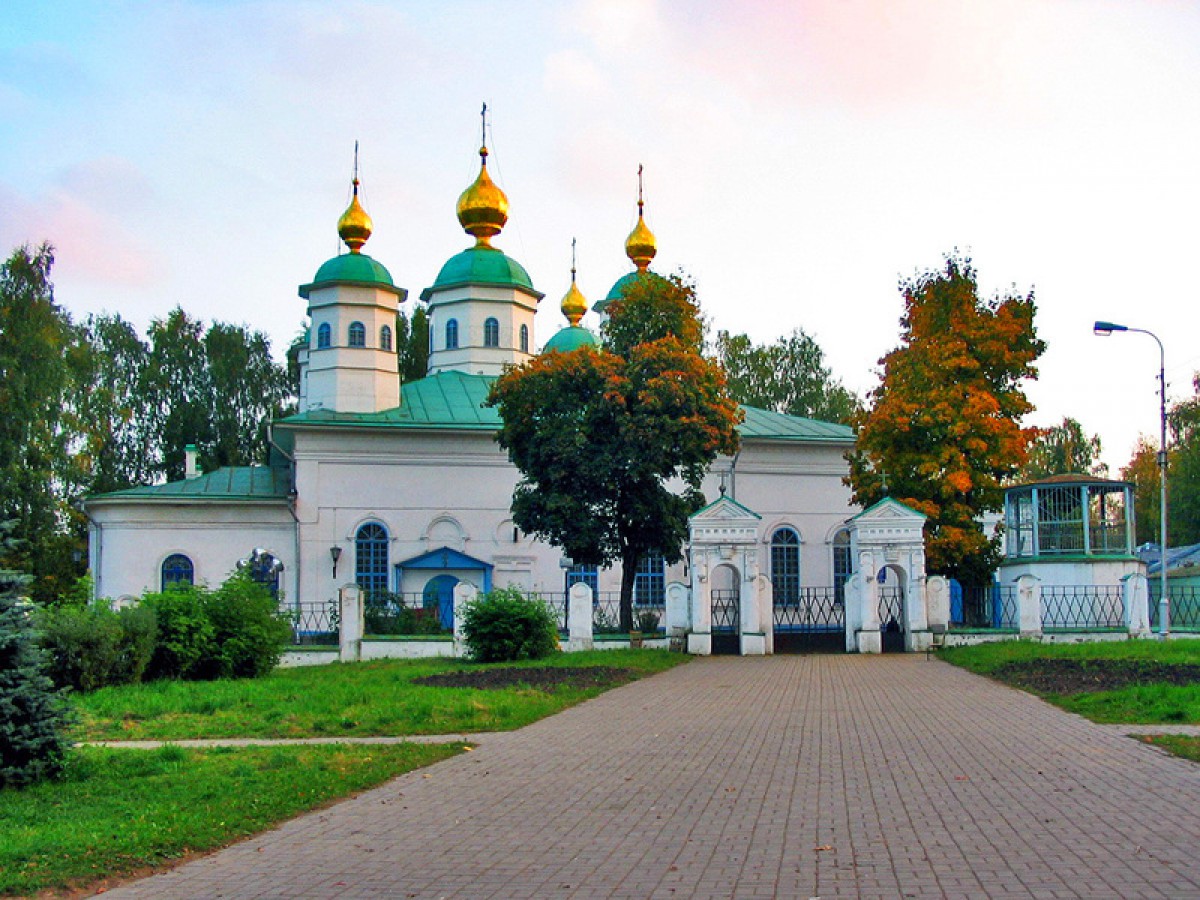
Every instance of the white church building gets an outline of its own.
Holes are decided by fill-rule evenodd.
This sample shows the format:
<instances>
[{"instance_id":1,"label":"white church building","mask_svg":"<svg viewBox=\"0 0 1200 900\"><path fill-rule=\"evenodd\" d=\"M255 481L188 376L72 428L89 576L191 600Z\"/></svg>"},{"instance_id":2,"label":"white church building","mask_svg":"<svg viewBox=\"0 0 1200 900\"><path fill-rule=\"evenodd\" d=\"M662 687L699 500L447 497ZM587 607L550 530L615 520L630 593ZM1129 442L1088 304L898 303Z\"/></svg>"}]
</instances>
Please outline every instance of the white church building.
<instances>
[{"instance_id":1,"label":"white church building","mask_svg":"<svg viewBox=\"0 0 1200 900\"><path fill-rule=\"evenodd\" d=\"M491 383L508 366L519 366L539 351L533 324L542 297L522 265L491 243L508 220L508 199L489 177L484 147L479 175L457 201L458 219L474 243L449 258L421 298L428 306L431 349L426 378L401 385L394 333L397 312L408 295L382 264L361 251L373 227L356 194L337 226L348 250L320 265L312 279L299 287L310 321L308 346L300 353L299 412L271 423L272 465L198 471L191 451L184 480L92 496L85 504L90 523L90 557L97 595L123 601L181 580L216 585L253 555L290 609L325 607L347 583L427 604L445 600L461 582L482 590L509 585L560 597L569 583L583 581L598 595L619 590L620 571L572 566L558 549L522 533L512 522L510 503L519 474L495 440L498 413L484 404ZM856 510L843 479L854 434L847 427L746 407L739 453L715 461L702 487L710 505L696 514L684 562L667 567L660 556L646 560L637 576L636 602L661 605L669 584L683 585L692 600L689 627L697 653L720 648L723 630L737 653L784 650L789 633L823 631L843 641L846 585L865 548L850 544ZM567 352L597 340L579 323L587 308L573 280L562 305L569 324L548 339L540 352ZM634 270L622 275L597 312L633 279L649 277L656 245L639 205L638 223L625 245ZM869 572L892 564L900 580L924 579L919 520L907 525L911 566L892 555L904 543L886 535ZM880 511L886 519L905 518L890 505ZM923 601L911 614L923 620Z\"/></svg>"}]
</instances>

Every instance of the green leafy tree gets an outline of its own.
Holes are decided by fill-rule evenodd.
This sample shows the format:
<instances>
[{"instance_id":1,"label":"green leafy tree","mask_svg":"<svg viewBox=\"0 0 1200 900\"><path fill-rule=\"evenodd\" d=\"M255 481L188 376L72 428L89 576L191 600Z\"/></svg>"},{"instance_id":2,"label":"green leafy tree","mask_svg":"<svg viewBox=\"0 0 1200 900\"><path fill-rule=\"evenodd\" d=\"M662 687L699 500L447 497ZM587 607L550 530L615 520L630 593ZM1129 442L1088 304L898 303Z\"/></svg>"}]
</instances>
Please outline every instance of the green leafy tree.
<instances>
[{"instance_id":1,"label":"green leafy tree","mask_svg":"<svg viewBox=\"0 0 1200 900\"><path fill-rule=\"evenodd\" d=\"M620 561L622 568L620 628L631 631L633 583L638 563L649 552L661 552L669 563L680 560L689 515L703 504L700 481L717 454L737 451L739 410L728 393L722 369L699 353L704 337L692 286L678 278L640 280L608 308L603 349L582 348L570 353L546 353L498 378L487 402L499 409L503 424L497 438L522 474L513 498L513 519L521 529L549 541L579 563L602 565Z\"/></svg>"},{"instance_id":2,"label":"green leafy tree","mask_svg":"<svg viewBox=\"0 0 1200 900\"><path fill-rule=\"evenodd\" d=\"M849 482L855 502L868 507L887 494L928 515L927 554L930 571L978 584L988 577L998 560L998 542L984 534L979 518L982 513L1002 509L1004 483L1012 479L1024 464L1030 432L1018 423L1032 408L1022 389L1022 381L1036 377L1035 361L1045 348L1034 327L1035 304L1032 293L980 300L971 260L949 255L943 269L921 274L902 286L905 304L900 345L882 359L882 380L870 395L871 406L857 421L859 429L856 449L850 456Z\"/></svg>"},{"instance_id":3,"label":"green leafy tree","mask_svg":"<svg viewBox=\"0 0 1200 900\"><path fill-rule=\"evenodd\" d=\"M1143 437L1139 438L1129 462L1121 471L1122 478L1135 484L1134 495L1135 539L1138 544L1157 543L1159 539L1160 511L1160 473L1158 461L1158 444Z\"/></svg>"},{"instance_id":4,"label":"green leafy tree","mask_svg":"<svg viewBox=\"0 0 1200 900\"><path fill-rule=\"evenodd\" d=\"M1100 460L1101 440L1097 435L1088 436L1079 422L1071 417L1064 417L1061 424L1044 428L1037 428L1029 446L1027 458L1018 475L1019 480L1031 481L1063 474L1107 475L1107 466Z\"/></svg>"},{"instance_id":5,"label":"green leafy tree","mask_svg":"<svg viewBox=\"0 0 1200 900\"><path fill-rule=\"evenodd\" d=\"M70 385L68 368L62 363L72 344L73 332L69 316L55 303L50 275L54 260L53 248L46 243L35 249L22 245L0 267L0 492L0 520L14 520L18 545L0 550L0 564L34 575L32 596L43 600L74 580L79 572L73 569L69 546L60 538L71 514L65 487L78 481L75 462L70 453L71 421L65 409Z\"/></svg>"},{"instance_id":6,"label":"green leafy tree","mask_svg":"<svg viewBox=\"0 0 1200 900\"><path fill-rule=\"evenodd\" d=\"M824 361L824 353L814 339L801 329L768 345L755 345L746 334L731 335L728 331L718 331L715 345L716 357L726 371L731 395L742 404L802 417L848 424L862 407L859 398L834 377Z\"/></svg>"},{"instance_id":7,"label":"green leafy tree","mask_svg":"<svg viewBox=\"0 0 1200 900\"><path fill-rule=\"evenodd\" d=\"M67 709L46 671L46 661L36 642L32 617L22 597L22 589L28 579L10 570L0 570L0 789L23 786L61 773L70 742L64 734L70 718ZM0 548L11 554L13 522L0 526Z\"/></svg>"},{"instance_id":8,"label":"green leafy tree","mask_svg":"<svg viewBox=\"0 0 1200 900\"><path fill-rule=\"evenodd\" d=\"M1173 406L1169 418L1172 435L1172 443L1168 481L1169 498L1168 505L1170 543L1176 546L1200 543L1200 372L1193 379L1194 393L1192 397Z\"/></svg>"},{"instance_id":9,"label":"green leafy tree","mask_svg":"<svg viewBox=\"0 0 1200 900\"><path fill-rule=\"evenodd\" d=\"M419 304L414 306L411 317L400 311L397 316L396 331L396 347L399 358L398 362L401 382L406 383L424 378L428 370L429 344L429 330L427 310L424 305Z\"/></svg>"}]
</instances>

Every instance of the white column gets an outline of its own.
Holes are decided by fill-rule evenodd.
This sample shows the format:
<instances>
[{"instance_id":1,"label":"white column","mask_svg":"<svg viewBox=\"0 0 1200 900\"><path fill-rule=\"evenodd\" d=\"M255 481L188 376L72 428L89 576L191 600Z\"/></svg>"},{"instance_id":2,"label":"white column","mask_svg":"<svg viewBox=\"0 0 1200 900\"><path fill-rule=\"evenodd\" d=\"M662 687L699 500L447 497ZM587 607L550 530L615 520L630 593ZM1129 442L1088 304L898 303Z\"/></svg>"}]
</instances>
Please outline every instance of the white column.
<instances>
[{"instance_id":1,"label":"white column","mask_svg":"<svg viewBox=\"0 0 1200 900\"><path fill-rule=\"evenodd\" d=\"M344 662L360 661L364 621L362 592L357 584L350 584L342 587L339 592L339 661Z\"/></svg>"},{"instance_id":2,"label":"white column","mask_svg":"<svg viewBox=\"0 0 1200 900\"><path fill-rule=\"evenodd\" d=\"M873 555L869 553L862 553L860 561L861 588L859 599L857 650L861 653L882 653L882 638L880 632L878 584L876 574L878 567Z\"/></svg>"},{"instance_id":3,"label":"white column","mask_svg":"<svg viewBox=\"0 0 1200 900\"><path fill-rule=\"evenodd\" d=\"M712 650L711 633L711 583L707 558L703 554L696 564L697 573L693 585L692 595L691 626L687 641L687 649L690 654L699 655L711 655Z\"/></svg>"},{"instance_id":4,"label":"white column","mask_svg":"<svg viewBox=\"0 0 1200 900\"><path fill-rule=\"evenodd\" d=\"M932 630L947 631L950 620L950 589L948 580L943 576L931 576L926 579L925 589L927 620L928 627Z\"/></svg>"},{"instance_id":5,"label":"white column","mask_svg":"<svg viewBox=\"0 0 1200 900\"><path fill-rule=\"evenodd\" d=\"M589 585L578 581L571 586L568 595L568 618L569 632L567 649L572 651L593 649L593 593Z\"/></svg>"}]
</instances>

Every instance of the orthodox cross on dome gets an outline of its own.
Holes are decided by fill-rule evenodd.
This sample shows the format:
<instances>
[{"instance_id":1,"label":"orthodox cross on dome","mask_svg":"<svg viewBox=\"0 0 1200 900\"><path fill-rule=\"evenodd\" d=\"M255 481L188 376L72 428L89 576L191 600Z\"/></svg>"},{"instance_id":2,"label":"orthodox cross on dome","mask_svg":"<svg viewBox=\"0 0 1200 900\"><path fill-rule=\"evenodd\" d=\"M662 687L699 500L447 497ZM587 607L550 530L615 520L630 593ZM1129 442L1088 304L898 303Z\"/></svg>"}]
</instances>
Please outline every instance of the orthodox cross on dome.
<instances>
[{"instance_id":1,"label":"orthodox cross on dome","mask_svg":"<svg viewBox=\"0 0 1200 900\"><path fill-rule=\"evenodd\" d=\"M463 230L476 238L476 247L491 248L490 239L501 231L508 219L508 201L506 195L491 179L487 170L488 151L486 145L487 122L486 118L487 106L483 103L481 111L481 122L480 171L475 181L460 195L457 205L457 215Z\"/></svg>"},{"instance_id":2,"label":"orthodox cross on dome","mask_svg":"<svg viewBox=\"0 0 1200 900\"><path fill-rule=\"evenodd\" d=\"M338 233L352 253L359 253L362 247L372 234L373 223L359 201L358 153L359 145L356 139L354 147L354 156L352 186L352 198L350 204L338 221Z\"/></svg>"},{"instance_id":3,"label":"orthodox cross on dome","mask_svg":"<svg viewBox=\"0 0 1200 900\"><path fill-rule=\"evenodd\" d=\"M576 284L576 239L572 238L571 284L562 301L560 308L572 328L577 326L587 310L587 302Z\"/></svg>"},{"instance_id":4,"label":"orthodox cross on dome","mask_svg":"<svg viewBox=\"0 0 1200 900\"><path fill-rule=\"evenodd\" d=\"M625 247L628 258L632 261L639 272L645 272L657 251L655 237L646 225L643 217L644 209L643 186L643 166L639 163L638 174L638 220L635 227L626 240Z\"/></svg>"}]
</instances>

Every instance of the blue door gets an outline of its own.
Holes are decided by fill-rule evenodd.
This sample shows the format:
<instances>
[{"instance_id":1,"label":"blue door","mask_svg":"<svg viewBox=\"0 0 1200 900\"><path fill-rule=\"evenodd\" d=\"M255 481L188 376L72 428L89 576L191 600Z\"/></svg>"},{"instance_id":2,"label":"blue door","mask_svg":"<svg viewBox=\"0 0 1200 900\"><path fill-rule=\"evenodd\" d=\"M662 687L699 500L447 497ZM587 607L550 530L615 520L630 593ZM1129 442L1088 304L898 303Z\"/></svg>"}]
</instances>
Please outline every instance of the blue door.
<instances>
[{"instance_id":1,"label":"blue door","mask_svg":"<svg viewBox=\"0 0 1200 900\"><path fill-rule=\"evenodd\" d=\"M426 609L436 609L441 627L446 630L453 630L453 591L459 580L453 576L444 574L435 577L428 582L424 588L422 605Z\"/></svg>"}]
</instances>

